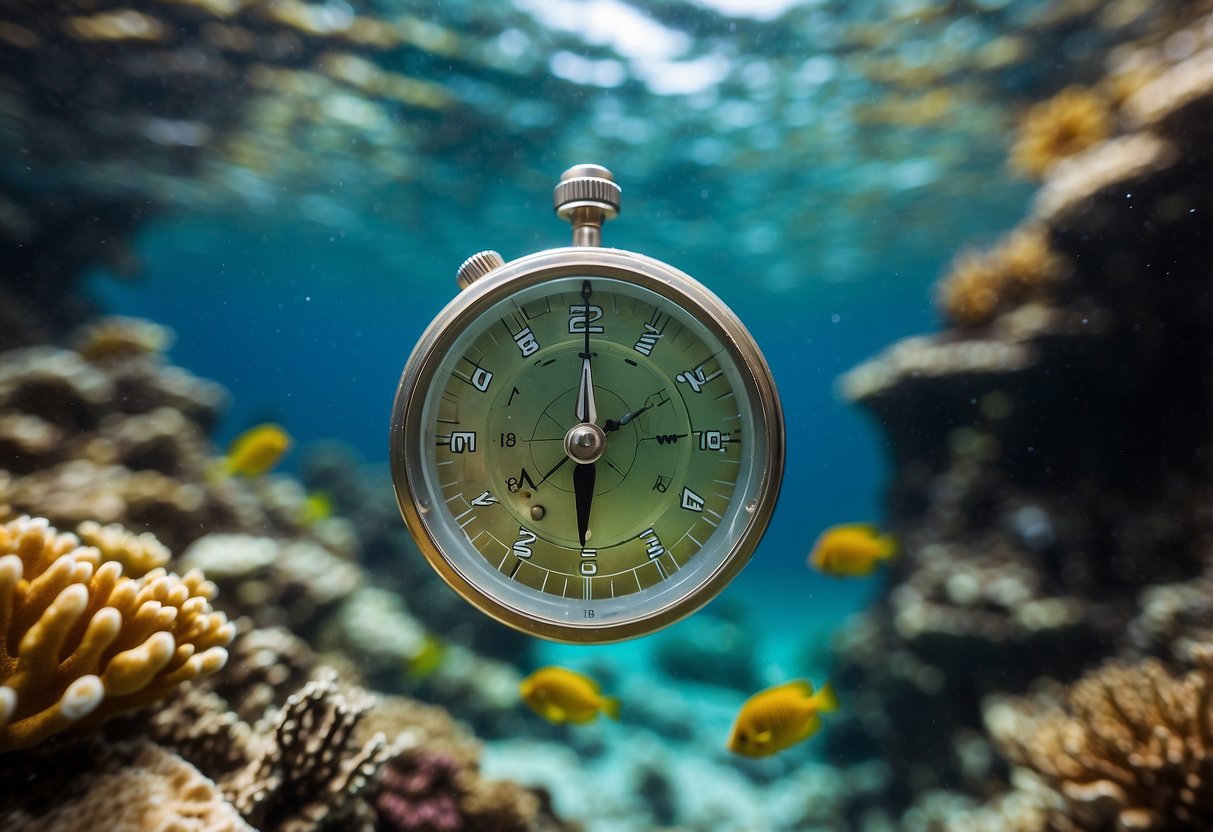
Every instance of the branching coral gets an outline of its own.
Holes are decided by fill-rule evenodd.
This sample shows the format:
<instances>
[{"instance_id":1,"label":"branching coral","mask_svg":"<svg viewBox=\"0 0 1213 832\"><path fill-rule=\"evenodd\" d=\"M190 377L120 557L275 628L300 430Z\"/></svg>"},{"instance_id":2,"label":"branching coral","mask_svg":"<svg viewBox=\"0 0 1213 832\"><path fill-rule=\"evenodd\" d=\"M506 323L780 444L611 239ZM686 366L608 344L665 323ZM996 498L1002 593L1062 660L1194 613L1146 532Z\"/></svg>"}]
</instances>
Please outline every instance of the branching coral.
<instances>
[{"instance_id":1,"label":"branching coral","mask_svg":"<svg viewBox=\"0 0 1213 832\"><path fill-rule=\"evenodd\" d=\"M1108 663L1077 682L1065 694L1064 705L1034 706L1023 701L998 702L987 709L987 724L998 748L1013 764L1031 770L1065 798L1066 813L1083 828L1134 830L1207 830L1213 826L1213 646L1207 644L1197 652L1197 669L1181 677L1172 676L1156 659L1133 665Z\"/></svg>"},{"instance_id":2,"label":"branching coral","mask_svg":"<svg viewBox=\"0 0 1213 832\"><path fill-rule=\"evenodd\" d=\"M131 577L141 576L154 569L167 566L171 557L170 551L151 533L134 534L118 524L101 525L93 521L85 521L78 526L76 533L83 544L98 548L103 561L112 560L121 564L125 573Z\"/></svg>"},{"instance_id":3,"label":"branching coral","mask_svg":"<svg viewBox=\"0 0 1213 832\"><path fill-rule=\"evenodd\" d=\"M1041 178L1058 162L1108 138L1112 131L1113 121L1109 103L1100 93L1078 86L1070 86L1053 97L1032 107L1021 122L1019 136L1012 150L1011 159L1013 167L1032 178Z\"/></svg>"},{"instance_id":4,"label":"branching coral","mask_svg":"<svg viewBox=\"0 0 1213 832\"><path fill-rule=\"evenodd\" d=\"M223 614L211 611L214 587L197 570L180 577L156 568L139 577L123 577L123 560L136 561L143 554L129 552L147 542L110 531L107 547L128 550L128 556L104 561L100 549L82 545L75 535L59 534L46 520L21 517L0 528L0 751L28 747L83 720L92 721L160 699L180 683L219 670L228 658L224 646L232 639L232 628Z\"/></svg>"},{"instance_id":5,"label":"branching coral","mask_svg":"<svg viewBox=\"0 0 1213 832\"><path fill-rule=\"evenodd\" d=\"M355 800L389 754L383 735L376 735L359 748L355 734L360 717L372 704L369 696L359 691L352 700L340 692L333 674L307 684L299 693L292 695L276 717L272 733L265 736L263 745L248 766L223 783L224 791L244 816L259 827L289 832L309 832L324 825L346 823L335 828L357 828L356 816L366 805Z\"/></svg>"}]
</instances>

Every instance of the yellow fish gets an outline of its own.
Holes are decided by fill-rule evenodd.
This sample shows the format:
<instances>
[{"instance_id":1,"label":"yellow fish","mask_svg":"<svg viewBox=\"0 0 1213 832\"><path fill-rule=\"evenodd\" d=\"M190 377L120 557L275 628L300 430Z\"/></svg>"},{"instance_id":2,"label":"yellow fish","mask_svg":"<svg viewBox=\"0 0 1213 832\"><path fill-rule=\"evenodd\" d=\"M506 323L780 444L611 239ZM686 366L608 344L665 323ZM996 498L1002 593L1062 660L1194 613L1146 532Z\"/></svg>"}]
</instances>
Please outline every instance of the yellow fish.
<instances>
[{"instance_id":1,"label":"yellow fish","mask_svg":"<svg viewBox=\"0 0 1213 832\"><path fill-rule=\"evenodd\" d=\"M808 564L825 574L837 577L865 576L871 574L880 562L892 558L897 552L896 540L890 535L882 534L871 524L845 524L831 527L824 531L815 542L808 558Z\"/></svg>"},{"instance_id":2,"label":"yellow fish","mask_svg":"<svg viewBox=\"0 0 1213 832\"><path fill-rule=\"evenodd\" d=\"M815 694L809 680L796 680L758 692L742 705L735 722L727 744L729 751L748 757L761 757L773 755L813 736L821 727L820 713L838 710L838 701L831 685L827 683Z\"/></svg>"},{"instance_id":3,"label":"yellow fish","mask_svg":"<svg viewBox=\"0 0 1213 832\"><path fill-rule=\"evenodd\" d=\"M321 491L308 493L299 513L299 520L302 525L308 525L330 517L334 514L334 508L332 500L328 493Z\"/></svg>"},{"instance_id":4,"label":"yellow fish","mask_svg":"<svg viewBox=\"0 0 1213 832\"><path fill-rule=\"evenodd\" d=\"M432 636L427 635L419 651L410 659L407 671L409 676L416 680L421 680L431 675L439 669L445 659L445 651L441 642Z\"/></svg>"},{"instance_id":5,"label":"yellow fish","mask_svg":"<svg viewBox=\"0 0 1213 832\"><path fill-rule=\"evenodd\" d=\"M293 443L291 438L279 424L265 423L254 427L237 436L230 445L223 466L224 470L227 474L255 478L260 476L272 469L291 447Z\"/></svg>"},{"instance_id":6,"label":"yellow fish","mask_svg":"<svg viewBox=\"0 0 1213 832\"><path fill-rule=\"evenodd\" d=\"M556 724L568 722L579 724L593 722L601 712L612 719L619 719L620 703L616 698L603 696L597 683L589 677L570 669L554 666L549 666L537 670L521 681L520 688L521 697L536 714Z\"/></svg>"}]
</instances>

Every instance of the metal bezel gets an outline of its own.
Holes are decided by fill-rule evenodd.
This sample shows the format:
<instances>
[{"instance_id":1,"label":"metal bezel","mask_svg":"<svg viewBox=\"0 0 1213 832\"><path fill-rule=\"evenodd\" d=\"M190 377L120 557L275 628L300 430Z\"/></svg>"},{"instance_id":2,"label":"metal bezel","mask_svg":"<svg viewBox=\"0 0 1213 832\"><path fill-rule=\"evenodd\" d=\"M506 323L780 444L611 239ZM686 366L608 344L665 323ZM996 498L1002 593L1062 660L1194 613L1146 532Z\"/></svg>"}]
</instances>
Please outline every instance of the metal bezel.
<instances>
[{"instance_id":1,"label":"metal bezel","mask_svg":"<svg viewBox=\"0 0 1213 832\"><path fill-rule=\"evenodd\" d=\"M578 246L543 251L514 260L490 272L455 297L423 333L404 368L393 406L390 442L391 469L397 501L411 535L433 568L468 602L498 621L532 635L570 643L603 643L628 639L660 629L694 612L716 596L745 566L766 529L778 495L784 461L785 436L781 407L769 367L752 337L732 311L711 291L680 270L644 255L617 249ZM413 485L425 460L422 438L424 401L438 366L461 332L495 303L515 292L548 280L591 273L628 282L655 292L686 310L718 338L741 372L743 385L763 434L763 459L754 461L760 472L754 508L743 531L714 571L690 591L652 613L609 624L541 619L500 600L465 578L442 550L422 517L425 510Z\"/></svg>"}]
</instances>

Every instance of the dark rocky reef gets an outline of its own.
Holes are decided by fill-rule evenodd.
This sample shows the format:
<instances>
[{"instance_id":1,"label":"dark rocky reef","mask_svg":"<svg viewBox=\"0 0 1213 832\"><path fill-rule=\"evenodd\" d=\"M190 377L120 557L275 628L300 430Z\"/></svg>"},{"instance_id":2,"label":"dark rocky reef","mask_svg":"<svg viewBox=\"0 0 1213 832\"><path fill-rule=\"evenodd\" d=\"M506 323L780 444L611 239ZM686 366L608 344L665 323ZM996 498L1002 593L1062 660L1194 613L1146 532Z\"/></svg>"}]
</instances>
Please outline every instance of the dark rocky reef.
<instances>
[{"instance_id":1,"label":"dark rocky reef","mask_svg":"<svg viewBox=\"0 0 1213 832\"><path fill-rule=\"evenodd\" d=\"M888 438L894 466L887 497L888 525L903 541L904 556L890 567L890 582L875 607L841 637L833 677L853 716L828 734L830 755L842 761L877 755L893 770L883 808L896 817L926 791L951 789L979 797L1004 792L1006 771L983 732L983 704L992 694L1024 692L1040 677L1068 683L1106 657L1133 659L1155 654L1172 669L1192 668L1192 649L1210 627L1209 605L1200 590L1213 563L1213 288L1208 266L1213 210L1213 47L1206 22L1185 32L1193 47L1184 58L1150 66L1147 80L1113 112L1118 133L1051 167L1021 233L1043 235L1039 256L1058 262L1046 285L1024 292L1003 266L946 287L983 299L1003 293L984 318L959 320L937 335L907 339L843 377L844 394L864 407ZM1112 829L1080 818L1064 829Z\"/></svg>"}]
</instances>

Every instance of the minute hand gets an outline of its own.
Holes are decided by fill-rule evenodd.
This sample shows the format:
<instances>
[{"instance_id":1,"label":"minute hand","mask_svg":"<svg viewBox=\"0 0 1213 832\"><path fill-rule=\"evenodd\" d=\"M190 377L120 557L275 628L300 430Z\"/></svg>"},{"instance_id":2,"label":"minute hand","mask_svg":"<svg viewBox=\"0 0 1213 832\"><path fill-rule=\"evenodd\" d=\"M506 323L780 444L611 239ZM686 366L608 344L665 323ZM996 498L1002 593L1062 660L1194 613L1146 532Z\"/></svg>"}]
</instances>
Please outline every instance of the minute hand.
<instances>
[{"instance_id":1,"label":"minute hand","mask_svg":"<svg viewBox=\"0 0 1213 832\"><path fill-rule=\"evenodd\" d=\"M593 386L590 357L588 353L584 355L576 406L576 418L583 423L596 423L597 417Z\"/></svg>"},{"instance_id":2,"label":"minute hand","mask_svg":"<svg viewBox=\"0 0 1213 832\"><path fill-rule=\"evenodd\" d=\"M576 418L582 423L597 423L597 417L592 380L590 340L590 299L592 295L592 289L588 280L583 282L581 293L583 301L584 311L583 325L584 333L584 350L580 356L583 360L580 382L575 411Z\"/></svg>"}]
</instances>

